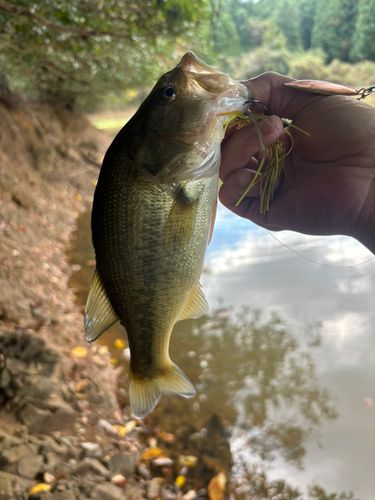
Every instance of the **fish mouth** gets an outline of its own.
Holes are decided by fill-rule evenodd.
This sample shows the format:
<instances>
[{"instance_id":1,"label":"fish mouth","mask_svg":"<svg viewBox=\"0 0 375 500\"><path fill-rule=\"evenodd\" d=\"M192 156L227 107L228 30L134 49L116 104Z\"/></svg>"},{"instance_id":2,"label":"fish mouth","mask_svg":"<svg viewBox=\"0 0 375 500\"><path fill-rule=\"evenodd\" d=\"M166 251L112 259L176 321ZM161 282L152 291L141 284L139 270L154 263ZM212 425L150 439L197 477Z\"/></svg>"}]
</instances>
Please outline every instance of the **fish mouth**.
<instances>
[{"instance_id":1,"label":"fish mouth","mask_svg":"<svg viewBox=\"0 0 375 500\"><path fill-rule=\"evenodd\" d=\"M187 81L187 89L186 94L189 99L213 101L212 110L208 112L206 118L197 126L196 122L191 130L186 130L182 133L169 136L169 140L176 142L183 142L187 144L192 144L205 142L209 139L218 123L223 123L226 119L217 115L225 112L238 111L244 112L248 107L247 103L252 97L250 91L242 84L232 79L226 74L213 68L202 61L192 52L187 52L176 67L182 70Z\"/></svg>"}]
</instances>

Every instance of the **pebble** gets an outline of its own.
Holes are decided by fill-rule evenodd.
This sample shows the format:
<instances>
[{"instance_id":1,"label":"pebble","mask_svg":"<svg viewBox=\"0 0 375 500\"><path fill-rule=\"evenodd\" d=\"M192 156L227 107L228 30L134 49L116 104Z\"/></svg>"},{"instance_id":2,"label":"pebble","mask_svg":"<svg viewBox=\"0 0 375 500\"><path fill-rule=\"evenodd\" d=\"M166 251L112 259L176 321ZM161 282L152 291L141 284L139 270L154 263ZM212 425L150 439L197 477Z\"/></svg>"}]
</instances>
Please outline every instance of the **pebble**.
<instances>
[{"instance_id":1,"label":"pebble","mask_svg":"<svg viewBox=\"0 0 375 500\"><path fill-rule=\"evenodd\" d=\"M109 470L113 472L117 472L124 475L125 477L129 477L135 470L139 460L139 451L135 451L126 453L120 452L112 456L109 460L107 465Z\"/></svg>"},{"instance_id":2,"label":"pebble","mask_svg":"<svg viewBox=\"0 0 375 500\"><path fill-rule=\"evenodd\" d=\"M77 475L82 475L91 472L100 475L104 477L108 477L109 473L108 469L100 462L95 458L90 458L86 457L83 461L79 463L74 467L72 469L72 474L76 476Z\"/></svg>"},{"instance_id":3,"label":"pebble","mask_svg":"<svg viewBox=\"0 0 375 500\"><path fill-rule=\"evenodd\" d=\"M94 500L124 500L124 491L117 486L111 483L105 483L101 484L97 484L91 493L90 499Z\"/></svg>"},{"instance_id":4,"label":"pebble","mask_svg":"<svg viewBox=\"0 0 375 500\"><path fill-rule=\"evenodd\" d=\"M151 478L151 474L149 470L145 464L140 464L138 468L138 472L141 477L146 480L150 480Z\"/></svg>"},{"instance_id":5,"label":"pebble","mask_svg":"<svg viewBox=\"0 0 375 500\"><path fill-rule=\"evenodd\" d=\"M81 445L87 457L93 457L97 458L101 457L102 453L102 450L98 443L87 442L83 442Z\"/></svg>"},{"instance_id":6,"label":"pebble","mask_svg":"<svg viewBox=\"0 0 375 500\"><path fill-rule=\"evenodd\" d=\"M11 475L5 472L0 471L0 498L3 500L12 500L13 495L13 491L11 479Z\"/></svg>"},{"instance_id":7,"label":"pebble","mask_svg":"<svg viewBox=\"0 0 375 500\"><path fill-rule=\"evenodd\" d=\"M185 500L193 500L197 495L196 491L194 490L190 490L184 495L183 495L182 499Z\"/></svg>"},{"instance_id":8,"label":"pebble","mask_svg":"<svg viewBox=\"0 0 375 500\"><path fill-rule=\"evenodd\" d=\"M50 484L54 482L56 478L55 477L53 474L46 472L45 472L43 476L44 482L48 484Z\"/></svg>"},{"instance_id":9,"label":"pebble","mask_svg":"<svg viewBox=\"0 0 375 500\"><path fill-rule=\"evenodd\" d=\"M155 477L157 478L154 478L148 483L147 488L147 496L149 500L154 500L160 496L162 488L162 484L164 483L164 479L159 477Z\"/></svg>"},{"instance_id":10,"label":"pebble","mask_svg":"<svg viewBox=\"0 0 375 500\"><path fill-rule=\"evenodd\" d=\"M167 457L160 457L152 461L153 465L154 465L158 467L165 467L165 466L169 467L173 465L173 460Z\"/></svg>"},{"instance_id":11,"label":"pebble","mask_svg":"<svg viewBox=\"0 0 375 500\"><path fill-rule=\"evenodd\" d=\"M38 445L31 443L23 443L6 449L0 453L0 459L2 459L6 462L13 463L27 456L35 456L38 452Z\"/></svg>"},{"instance_id":12,"label":"pebble","mask_svg":"<svg viewBox=\"0 0 375 500\"><path fill-rule=\"evenodd\" d=\"M121 474L117 474L111 478L111 483L112 483L120 487L124 488L127 484L126 478Z\"/></svg>"},{"instance_id":13,"label":"pebble","mask_svg":"<svg viewBox=\"0 0 375 500\"><path fill-rule=\"evenodd\" d=\"M17 473L22 476L30 479L34 479L43 469L44 457L41 455L33 455L31 456L26 456L21 459L17 462Z\"/></svg>"},{"instance_id":14,"label":"pebble","mask_svg":"<svg viewBox=\"0 0 375 500\"><path fill-rule=\"evenodd\" d=\"M99 429L103 431L108 435L113 436L117 436L118 432L116 428L115 428L107 421L103 419L100 419L98 423L98 425Z\"/></svg>"}]
</instances>

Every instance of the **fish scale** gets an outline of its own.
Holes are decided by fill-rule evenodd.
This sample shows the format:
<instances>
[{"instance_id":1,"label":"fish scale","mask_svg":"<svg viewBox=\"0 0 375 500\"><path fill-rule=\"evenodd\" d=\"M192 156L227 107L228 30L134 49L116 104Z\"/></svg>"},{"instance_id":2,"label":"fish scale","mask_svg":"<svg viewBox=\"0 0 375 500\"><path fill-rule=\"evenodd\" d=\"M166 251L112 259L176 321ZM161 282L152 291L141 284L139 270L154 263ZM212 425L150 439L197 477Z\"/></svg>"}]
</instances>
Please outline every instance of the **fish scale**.
<instances>
[{"instance_id":1,"label":"fish scale","mask_svg":"<svg viewBox=\"0 0 375 500\"><path fill-rule=\"evenodd\" d=\"M115 138L104 159L94 198L92 217L92 232L97 264L86 307L85 322L85 339L92 342L119 319L126 330L131 356L129 376L129 396L134 415L141 418L152 411L163 392L172 391L189 398L195 394L194 386L183 373L169 358L169 340L174 324L181 319L200 316L206 312L208 307L199 283L205 253L213 223L217 198L222 120L215 115L230 109L244 109L250 93L244 86L206 65L192 54L187 53L176 68L162 77L134 116Z\"/></svg>"}]
</instances>

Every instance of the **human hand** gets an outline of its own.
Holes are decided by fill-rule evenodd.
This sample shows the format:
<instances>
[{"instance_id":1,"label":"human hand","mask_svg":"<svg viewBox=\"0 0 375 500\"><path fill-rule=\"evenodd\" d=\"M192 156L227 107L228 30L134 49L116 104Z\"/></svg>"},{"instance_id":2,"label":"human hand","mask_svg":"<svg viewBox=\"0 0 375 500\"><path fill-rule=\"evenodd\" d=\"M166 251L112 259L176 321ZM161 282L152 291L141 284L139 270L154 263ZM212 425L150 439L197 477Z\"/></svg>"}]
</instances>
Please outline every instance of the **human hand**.
<instances>
[{"instance_id":1,"label":"human hand","mask_svg":"<svg viewBox=\"0 0 375 500\"><path fill-rule=\"evenodd\" d=\"M254 186L238 206L235 205L254 177L258 164L256 157L261 150L258 135L253 126L233 132L233 127L223 142L220 177L223 182L219 195L222 203L235 213L273 231L287 229L314 235L342 234L355 237L375 253L375 108L353 98L338 96L322 96L299 91L285 87L284 83L291 79L275 73L267 73L245 83L255 98L266 103L268 112L271 116L268 120L274 127L265 122L260 124L266 145L270 144L280 137L289 150L290 140L284 131L280 117L292 119L294 124L311 134L307 136L290 127L294 140L294 148L285 160L285 176L280 185L276 185L276 193L269 210L265 215L260 214L259 185Z\"/></svg>"}]
</instances>

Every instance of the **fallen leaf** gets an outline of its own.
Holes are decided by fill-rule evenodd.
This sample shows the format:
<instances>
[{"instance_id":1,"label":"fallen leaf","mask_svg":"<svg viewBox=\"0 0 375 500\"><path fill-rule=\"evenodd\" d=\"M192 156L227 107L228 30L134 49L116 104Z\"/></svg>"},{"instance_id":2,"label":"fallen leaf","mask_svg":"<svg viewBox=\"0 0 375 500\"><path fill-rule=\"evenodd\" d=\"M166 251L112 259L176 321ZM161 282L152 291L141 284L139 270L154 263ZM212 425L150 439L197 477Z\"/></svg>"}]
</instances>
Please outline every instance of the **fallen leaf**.
<instances>
[{"instance_id":1,"label":"fallen leaf","mask_svg":"<svg viewBox=\"0 0 375 500\"><path fill-rule=\"evenodd\" d=\"M114 428L117 430L119 437L123 437L128 432L125 426L122 425L114 424L113 427Z\"/></svg>"},{"instance_id":2,"label":"fallen leaf","mask_svg":"<svg viewBox=\"0 0 375 500\"><path fill-rule=\"evenodd\" d=\"M190 456L186 456L180 455L178 459L179 464L183 466L192 467L193 467L197 464L198 460L198 458L192 455Z\"/></svg>"},{"instance_id":3,"label":"fallen leaf","mask_svg":"<svg viewBox=\"0 0 375 500\"><path fill-rule=\"evenodd\" d=\"M155 447L147 449L146 449L141 456L141 460L147 460L155 458L159 456L163 453L163 450L159 448Z\"/></svg>"},{"instance_id":4,"label":"fallen leaf","mask_svg":"<svg viewBox=\"0 0 375 500\"><path fill-rule=\"evenodd\" d=\"M186 477L181 475L179 475L178 477L177 475L176 481L175 479L176 485L180 488L182 488L184 485L186 481Z\"/></svg>"},{"instance_id":5,"label":"fallen leaf","mask_svg":"<svg viewBox=\"0 0 375 500\"><path fill-rule=\"evenodd\" d=\"M121 350L125 348L126 342L125 344L124 340L120 339L116 339L114 342L114 346L118 349Z\"/></svg>"},{"instance_id":6,"label":"fallen leaf","mask_svg":"<svg viewBox=\"0 0 375 500\"><path fill-rule=\"evenodd\" d=\"M44 483L40 483L36 485L29 491L29 496L33 495L37 493L43 492L47 492L51 490L51 485L49 485Z\"/></svg>"},{"instance_id":7,"label":"fallen leaf","mask_svg":"<svg viewBox=\"0 0 375 500\"><path fill-rule=\"evenodd\" d=\"M217 476L213 477L210 482L207 489L208 495L210 500L221 500L223 499L227 481L226 476L223 472L220 472Z\"/></svg>"},{"instance_id":8,"label":"fallen leaf","mask_svg":"<svg viewBox=\"0 0 375 500\"><path fill-rule=\"evenodd\" d=\"M83 347L76 347L71 350L70 355L73 357L79 358L83 358L87 356L87 349L86 349Z\"/></svg>"}]
</instances>

